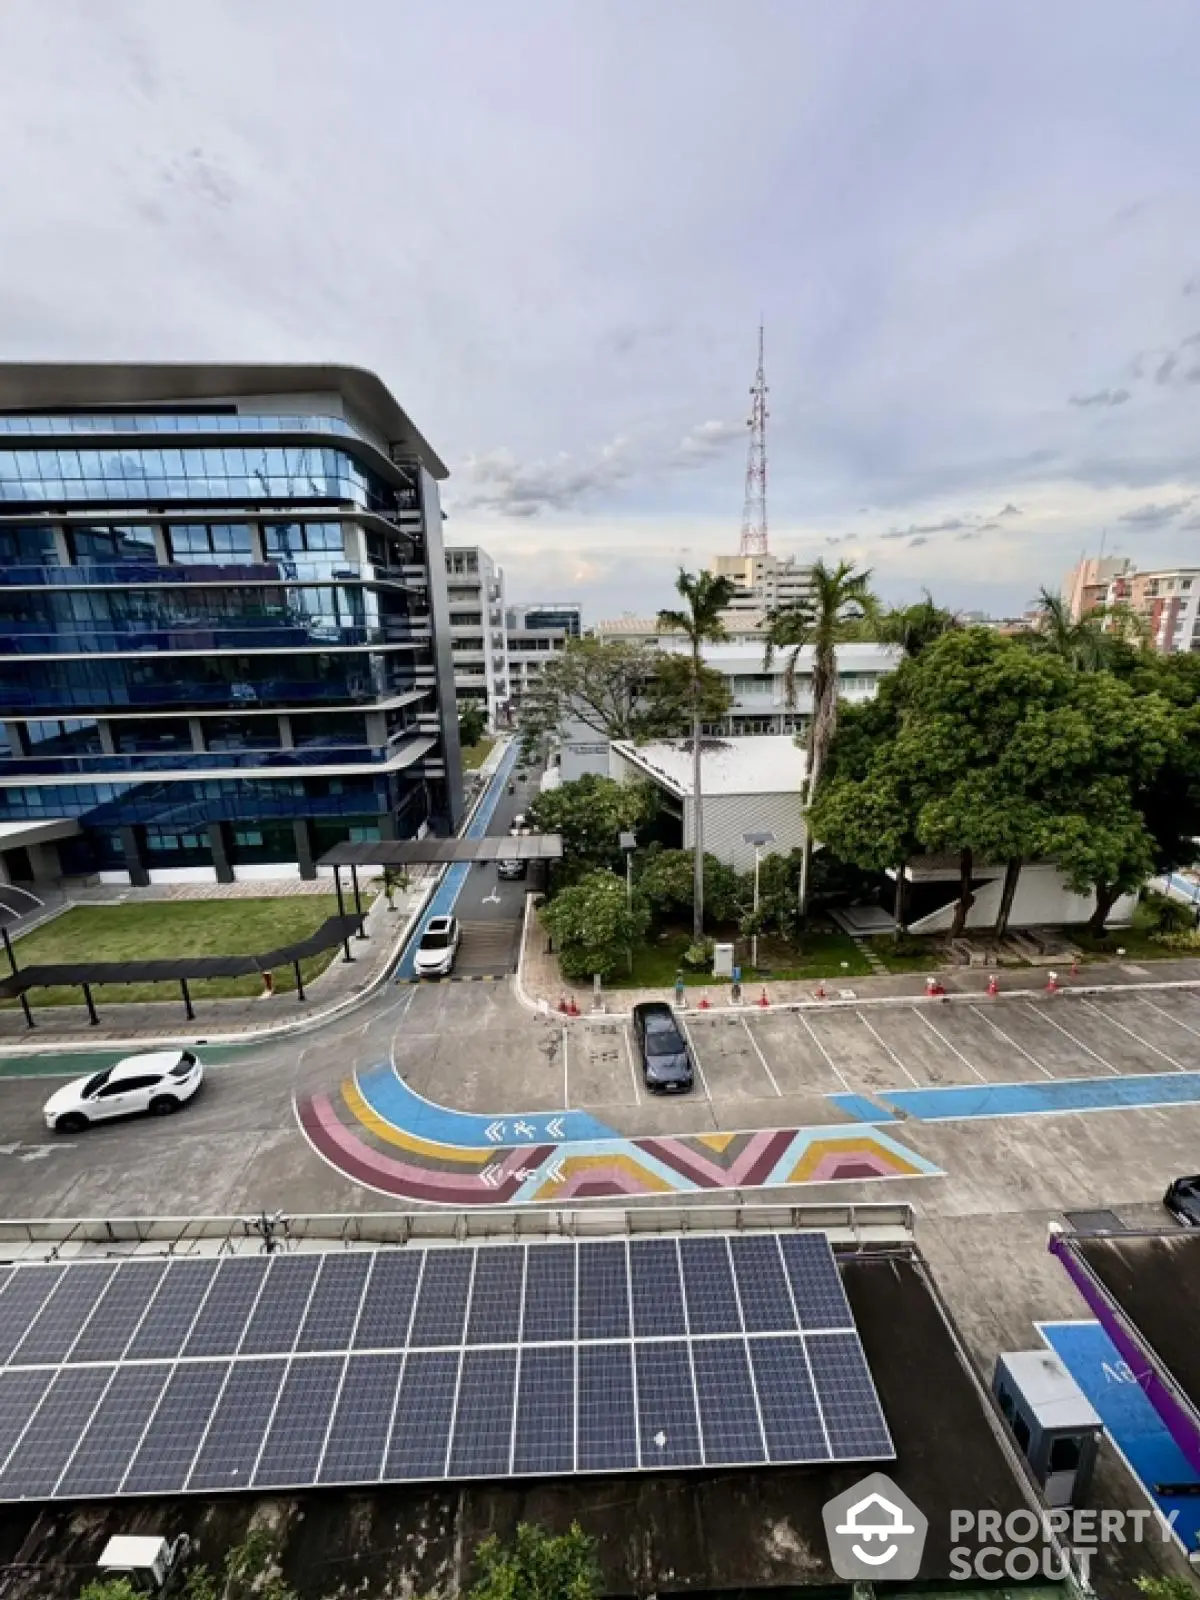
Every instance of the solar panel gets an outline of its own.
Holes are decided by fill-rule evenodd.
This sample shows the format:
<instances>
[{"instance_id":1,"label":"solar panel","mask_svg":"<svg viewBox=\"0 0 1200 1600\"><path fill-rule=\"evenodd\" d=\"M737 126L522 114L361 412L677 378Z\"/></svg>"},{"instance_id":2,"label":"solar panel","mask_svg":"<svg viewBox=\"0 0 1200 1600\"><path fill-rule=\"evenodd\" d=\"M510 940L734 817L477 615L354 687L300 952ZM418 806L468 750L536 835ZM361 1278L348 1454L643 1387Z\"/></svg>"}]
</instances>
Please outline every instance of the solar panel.
<instances>
[{"instance_id":1,"label":"solar panel","mask_svg":"<svg viewBox=\"0 0 1200 1600\"><path fill-rule=\"evenodd\" d=\"M371 1250L16 1267L0 1282L0 1488L0 1499L65 1498L404 1481L891 1458L892 1446L833 1255L823 1235L766 1233Z\"/></svg>"}]
</instances>

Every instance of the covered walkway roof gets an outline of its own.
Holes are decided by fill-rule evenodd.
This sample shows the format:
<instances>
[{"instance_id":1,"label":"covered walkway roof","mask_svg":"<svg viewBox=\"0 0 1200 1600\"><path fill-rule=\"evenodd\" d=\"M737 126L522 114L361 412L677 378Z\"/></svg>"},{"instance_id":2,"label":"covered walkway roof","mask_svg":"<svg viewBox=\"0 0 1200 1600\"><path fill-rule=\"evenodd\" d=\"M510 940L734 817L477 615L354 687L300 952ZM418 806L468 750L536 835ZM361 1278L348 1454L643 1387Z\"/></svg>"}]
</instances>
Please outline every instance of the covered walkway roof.
<instances>
[{"instance_id":1,"label":"covered walkway roof","mask_svg":"<svg viewBox=\"0 0 1200 1600\"><path fill-rule=\"evenodd\" d=\"M509 860L554 860L563 856L562 836L555 834L530 834L514 836L493 836L476 839L427 837L421 840L350 842L338 843L319 859L317 867L381 867Z\"/></svg>"}]
</instances>

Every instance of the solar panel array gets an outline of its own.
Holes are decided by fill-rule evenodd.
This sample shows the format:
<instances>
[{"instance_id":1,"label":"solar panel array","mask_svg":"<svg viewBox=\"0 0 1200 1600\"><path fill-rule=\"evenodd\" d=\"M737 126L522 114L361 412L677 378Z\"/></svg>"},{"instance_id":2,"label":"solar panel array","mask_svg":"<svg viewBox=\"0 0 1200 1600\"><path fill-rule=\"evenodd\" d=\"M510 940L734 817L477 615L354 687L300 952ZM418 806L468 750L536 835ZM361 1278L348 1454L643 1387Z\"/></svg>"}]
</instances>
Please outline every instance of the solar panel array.
<instances>
[{"instance_id":1,"label":"solar panel array","mask_svg":"<svg viewBox=\"0 0 1200 1600\"><path fill-rule=\"evenodd\" d=\"M79 1263L0 1269L0 1501L168 1493L892 1458L894 1451L830 1248L823 1235L767 1234L638 1239Z\"/></svg>"}]
</instances>

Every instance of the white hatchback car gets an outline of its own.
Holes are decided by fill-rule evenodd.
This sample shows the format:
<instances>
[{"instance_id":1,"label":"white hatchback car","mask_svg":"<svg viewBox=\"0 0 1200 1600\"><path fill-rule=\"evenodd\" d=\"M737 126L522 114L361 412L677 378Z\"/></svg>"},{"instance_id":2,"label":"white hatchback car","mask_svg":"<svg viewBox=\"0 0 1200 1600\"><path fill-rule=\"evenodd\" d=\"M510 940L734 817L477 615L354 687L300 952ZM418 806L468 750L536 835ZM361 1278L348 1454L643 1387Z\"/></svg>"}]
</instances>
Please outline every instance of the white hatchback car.
<instances>
[{"instance_id":1,"label":"white hatchback car","mask_svg":"<svg viewBox=\"0 0 1200 1600\"><path fill-rule=\"evenodd\" d=\"M44 1117L47 1128L60 1133L81 1133L93 1122L146 1112L158 1115L172 1114L195 1095L203 1082L203 1063L190 1049L176 1049L130 1056L86 1078L77 1079L57 1090L44 1105Z\"/></svg>"},{"instance_id":2,"label":"white hatchback car","mask_svg":"<svg viewBox=\"0 0 1200 1600\"><path fill-rule=\"evenodd\" d=\"M461 938L459 923L455 917L435 916L429 920L414 957L414 969L416 976L430 978L447 976L452 972Z\"/></svg>"}]
</instances>

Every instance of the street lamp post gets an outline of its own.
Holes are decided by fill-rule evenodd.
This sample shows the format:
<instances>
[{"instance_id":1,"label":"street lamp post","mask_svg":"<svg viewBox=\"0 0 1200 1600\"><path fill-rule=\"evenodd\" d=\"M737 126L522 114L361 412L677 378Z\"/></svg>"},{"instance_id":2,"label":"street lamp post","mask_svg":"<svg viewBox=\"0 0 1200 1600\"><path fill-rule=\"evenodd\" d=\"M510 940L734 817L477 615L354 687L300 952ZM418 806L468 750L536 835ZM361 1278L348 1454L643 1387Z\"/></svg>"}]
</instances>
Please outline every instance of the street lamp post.
<instances>
[{"instance_id":1,"label":"street lamp post","mask_svg":"<svg viewBox=\"0 0 1200 1600\"><path fill-rule=\"evenodd\" d=\"M762 830L743 833L744 842L753 846L755 852L754 865L754 897L753 901L754 929L751 939L751 966L757 970L758 964L758 918L760 899L760 868L761 852L764 847L775 843L775 836L772 831Z\"/></svg>"},{"instance_id":2,"label":"street lamp post","mask_svg":"<svg viewBox=\"0 0 1200 1600\"><path fill-rule=\"evenodd\" d=\"M619 836L619 845L625 855L626 867L627 910L632 914L632 863L633 853L636 847L636 834L631 831L620 831ZM629 971L632 972L632 951L631 946L628 951L628 959Z\"/></svg>"}]
</instances>

